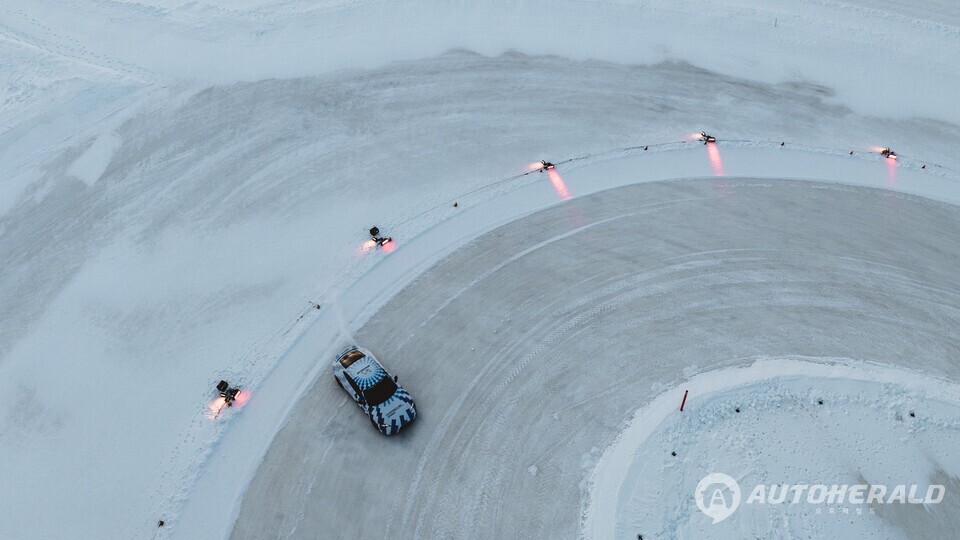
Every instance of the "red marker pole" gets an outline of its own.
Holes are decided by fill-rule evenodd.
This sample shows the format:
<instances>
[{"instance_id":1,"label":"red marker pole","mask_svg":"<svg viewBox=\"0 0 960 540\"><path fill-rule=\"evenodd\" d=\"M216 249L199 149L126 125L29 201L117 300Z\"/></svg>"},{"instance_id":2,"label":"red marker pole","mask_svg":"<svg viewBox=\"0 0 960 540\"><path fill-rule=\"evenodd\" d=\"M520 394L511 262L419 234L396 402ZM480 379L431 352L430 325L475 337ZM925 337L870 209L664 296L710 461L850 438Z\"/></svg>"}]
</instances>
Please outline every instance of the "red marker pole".
<instances>
[{"instance_id":1,"label":"red marker pole","mask_svg":"<svg viewBox=\"0 0 960 540\"><path fill-rule=\"evenodd\" d=\"M688 392L686 389L685 391L680 408L681 413L682 412L684 408L688 393Z\"/></svg>"}]
</instances>

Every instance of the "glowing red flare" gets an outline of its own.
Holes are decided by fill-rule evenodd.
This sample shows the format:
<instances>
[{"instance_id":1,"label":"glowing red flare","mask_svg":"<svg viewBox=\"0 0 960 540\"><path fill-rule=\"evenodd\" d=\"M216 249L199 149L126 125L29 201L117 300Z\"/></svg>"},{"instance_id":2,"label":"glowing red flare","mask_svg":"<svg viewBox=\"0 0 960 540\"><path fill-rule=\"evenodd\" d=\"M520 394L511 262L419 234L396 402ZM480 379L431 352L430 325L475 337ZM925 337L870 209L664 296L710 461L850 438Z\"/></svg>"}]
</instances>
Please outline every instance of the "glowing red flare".
<instances>
[{"instance_id":1,"label":"glowing red flare","mask_svg":"<svg viewBox=\"0 0 960 540\"><path fill-rule=\"evenodd\" d=\"M245 405L249 400L250 395L249 392L241 391L236 396L232 407L241 407Z\"/></svg>"},{"instance_id":2,"label":"glowing red flare","mask_svg":"<svg viewBox=\"0 0 960 540\"><path fill-rule=\"evenodd\" d=\"M722 160L717 145L713 143L706 144L709 159L715 176L721 177L725 176L725 172Z\"/></svg>"},{"instance_id":3,"label":"glowing red flare","mask_svg":"<svg viewBox=\"0 0 960 540\"><path fill-rule=\"evenodd\" d=\"M554 169L549 169L547 173L551 183L558 196L564 201L571 199L572 197L564 181L558 172Z\"/></svg>"}]
</instances>

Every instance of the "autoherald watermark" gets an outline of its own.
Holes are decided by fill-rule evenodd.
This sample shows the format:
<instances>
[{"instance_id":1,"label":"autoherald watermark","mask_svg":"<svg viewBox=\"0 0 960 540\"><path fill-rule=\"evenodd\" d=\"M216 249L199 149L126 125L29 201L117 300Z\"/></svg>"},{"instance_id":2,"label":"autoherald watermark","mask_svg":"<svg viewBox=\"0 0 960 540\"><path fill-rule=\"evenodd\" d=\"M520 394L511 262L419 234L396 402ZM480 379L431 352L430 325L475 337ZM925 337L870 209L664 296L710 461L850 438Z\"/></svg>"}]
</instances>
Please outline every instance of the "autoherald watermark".
<instances>
[{"instance_id":1,"label":"autoherald watermark","mask_svg":"<svg viewBox=\"0 0 960 540\"><path fill-rule=\"evenodd\" d=\"M926 505L939 504L947 493L943 485L930 484L925 487L914 484L885 485L873 484L756 484L744 500L742 504L791 505L804 504L826 506L848 505L857 509L857 513L862 513L861 506L885 504L907 504ZM710 473L696 485L695 496L696 503L701 512L712 519L714 524L721 522L733 515L741 504L742 495L739 483L729 475L721 473Z\"/></svg>"}]
</instances>

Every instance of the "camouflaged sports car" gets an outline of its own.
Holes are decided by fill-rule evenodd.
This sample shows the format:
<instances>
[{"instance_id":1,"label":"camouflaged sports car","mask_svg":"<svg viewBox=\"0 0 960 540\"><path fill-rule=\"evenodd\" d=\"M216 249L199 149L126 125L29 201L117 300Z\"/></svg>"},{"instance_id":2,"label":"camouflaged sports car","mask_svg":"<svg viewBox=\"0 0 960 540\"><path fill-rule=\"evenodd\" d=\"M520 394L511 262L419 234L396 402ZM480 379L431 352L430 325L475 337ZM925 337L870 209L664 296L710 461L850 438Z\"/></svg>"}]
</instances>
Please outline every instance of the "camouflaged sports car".
<instances>
[{"instance_id":1,"label":"camouflaged sports car","mask_svg":"<svg viewBox=\"0 0 960 540\"><path fill-rule=\"evenodd\" d=\"M413 397L397 383L397 376L391 377L376 358L369 351L353 345L339 354L332 365L334 374L338 383L368 416L376 429L385 435L393 435L416 418L417 413Z\"/></svg>"}]
</instances>

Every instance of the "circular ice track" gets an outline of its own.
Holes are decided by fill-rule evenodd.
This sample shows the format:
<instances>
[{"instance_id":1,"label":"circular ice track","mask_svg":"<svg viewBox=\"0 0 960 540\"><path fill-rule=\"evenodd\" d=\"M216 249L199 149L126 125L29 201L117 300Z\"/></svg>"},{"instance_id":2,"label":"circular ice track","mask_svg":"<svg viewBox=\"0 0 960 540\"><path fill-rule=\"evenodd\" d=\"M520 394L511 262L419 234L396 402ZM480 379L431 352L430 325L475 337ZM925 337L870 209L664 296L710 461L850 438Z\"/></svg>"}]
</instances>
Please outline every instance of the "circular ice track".
<instances>
[{"instance_id":1,"label":"circular ice track","mask_svg":"<svg viewBox=\"0 0 960 540\"><path fill-rule=\"evenodd\" d=\"M392 299L355 337L378 356L416 398L421 415L408 431L392 439L379 435L325 372L275 439L243 501L234 538L339 536L352 538L411 537L575 537L580 533L582 492L598 458L636 411L664 391L705 370L750 363L761 357L852 358L897 365L957 381L960 352L960 209L938 202L879 190L783 180L690 179L630 186L583 197L515 221L463 246Z\"/></svg>"}]
</instances>

